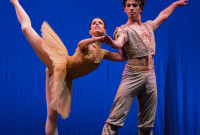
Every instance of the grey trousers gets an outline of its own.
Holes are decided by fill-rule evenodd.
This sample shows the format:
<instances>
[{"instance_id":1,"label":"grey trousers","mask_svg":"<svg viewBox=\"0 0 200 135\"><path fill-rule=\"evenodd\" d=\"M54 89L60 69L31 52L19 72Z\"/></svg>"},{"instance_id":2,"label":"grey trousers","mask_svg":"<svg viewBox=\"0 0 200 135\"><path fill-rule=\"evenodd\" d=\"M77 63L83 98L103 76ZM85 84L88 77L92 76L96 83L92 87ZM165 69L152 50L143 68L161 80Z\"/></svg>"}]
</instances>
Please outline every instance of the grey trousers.
<instances>
[{"instance_id":1,"label":"grey trousers","mask_svg":"<svg viewBox=\"0 0 200 135\"><path fill-rule=\"evenodd\" d=\"M131 106L135 97L137 96L138 106L138 129L139 127L138 134L141 135L152 135L152 129L154 125L156 111L157 103L157 92L156 79L154 70L148 71L139 71L131 70L129 67L125 66L125 68L123 72L122 79L119 88L115 97L113 105L108 119L107 120L102 132L102 135L117 135L118 133L118 128L123 126L126 118L129 112Z\"/></svg>"}]
</instances>

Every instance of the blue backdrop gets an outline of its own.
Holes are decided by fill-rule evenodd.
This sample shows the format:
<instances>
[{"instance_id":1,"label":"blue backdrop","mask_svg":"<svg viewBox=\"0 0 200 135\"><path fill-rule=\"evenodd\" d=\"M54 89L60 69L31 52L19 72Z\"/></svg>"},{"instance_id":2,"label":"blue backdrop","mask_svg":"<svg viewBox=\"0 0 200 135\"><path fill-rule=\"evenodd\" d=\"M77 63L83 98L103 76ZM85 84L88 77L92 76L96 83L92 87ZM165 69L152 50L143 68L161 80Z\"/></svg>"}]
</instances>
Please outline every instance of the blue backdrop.
<instances>
[{"instance_id":1,"label":"blue backdrop","mask_svg":"<svg viewBox=\"0 0 200 135\"><path fill-rule=\"evenodd\" d=\"M158 100L156 120L154 130L154 135L200 135L200 105L199 101L200 97L200 65L199 61L200 57L200 46L199 42L200 34L200 28L199 9L200 1L192 0L187 6L180 8L178 7L169 19L157 29L155 33L156 40L155 73L156 71L158 90ZM46 109L45 88L45 67L32 49L25 37L21 31L21 27L17 19L14 9L8 0L2 0L0 6L0 84L0 135L41 135L45 134ZM71 56L74 52L79 41L85 38L89 38L89 25L92 18L96 17L100 17L104 19L106 23L108 35L112 35L116 27L126 23L127 17L123 10L123 7L120 0L73 0L21 0L20 2L31 18L33 28L39 33L42 22L47 20L65 44ZM70 117L65 120L58 118L58 130L60 135L100 135L103 126L108 116L117 90L121 79L121 75L126 62L114 62L103 60L99 68L93 72L83 77L74 80L74 84L72 106ZM173 2L173 0L155 0L153 1L147 0L148 4L144 8L142 19L143 22L151 19L155 19L161 10L165 8ZM119 130L119 135L130 135L137 134L137 101L135 100L130 111L123 128ZM104 44L101 47L112 51L117 51Z\"/></svg>"}]
</instances>

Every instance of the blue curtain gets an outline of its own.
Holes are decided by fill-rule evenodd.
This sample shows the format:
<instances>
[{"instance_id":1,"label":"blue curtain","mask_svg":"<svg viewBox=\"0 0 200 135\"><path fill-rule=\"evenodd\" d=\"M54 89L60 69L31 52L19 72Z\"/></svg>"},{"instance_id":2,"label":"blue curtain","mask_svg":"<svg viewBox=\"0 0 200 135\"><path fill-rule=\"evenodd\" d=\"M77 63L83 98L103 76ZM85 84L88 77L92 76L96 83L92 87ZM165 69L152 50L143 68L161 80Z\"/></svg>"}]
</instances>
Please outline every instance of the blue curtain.
<instances>
[{"instance_id":1,"label":"blue curtain","mask_svg":"<svg viewBox=\"0 0 200 135\"><path fill-rule=\"evenodd\" d=\"M200 37L199 0L194 0L189 2L187 6L176 9L169 19L165 22L155 31L156 43L155 70L157 78L158 96L157 112L154 130L154 135L200 135L200 105L199 101L200 97L200 65L199 61L200 57L200 48L199 39ZM47 111L46 107L45 88L45 66L39 59L29 44L22 32L13 7L8 0L3 0L0 5L0 70L0 135L41 135L45 134L45 126ZM89 32L90 21L95 17L100 17L105 20L107 29L107 34L112 36L116 27L126 23L127 18L120 0L89 0L85 1L81 0L72 1L56 0L20 0L21 4L27 12L31 19L33 28L40 34L40 28L43 21L47 21L61 38L68 50L70 55L74 53L79 41L90 37ZM103 60L99 68L93 72L83 77L74 80L73 96L70 117L64 121L58 116L58 130L60 135L100 135L103 126L108 116L116 93L121 79L121 75L126 62L114 62ZM147 0L148 4L144 8L142 16L142 21L152 20L165 8L173 2L172 0L164 1L153 1ZM130 111L123 128L119 129L119 135L130 135L137 134L137 101L135 100ZM112 51L117 51L104 44L101 47Z\"/></svg>"}]
</instances>

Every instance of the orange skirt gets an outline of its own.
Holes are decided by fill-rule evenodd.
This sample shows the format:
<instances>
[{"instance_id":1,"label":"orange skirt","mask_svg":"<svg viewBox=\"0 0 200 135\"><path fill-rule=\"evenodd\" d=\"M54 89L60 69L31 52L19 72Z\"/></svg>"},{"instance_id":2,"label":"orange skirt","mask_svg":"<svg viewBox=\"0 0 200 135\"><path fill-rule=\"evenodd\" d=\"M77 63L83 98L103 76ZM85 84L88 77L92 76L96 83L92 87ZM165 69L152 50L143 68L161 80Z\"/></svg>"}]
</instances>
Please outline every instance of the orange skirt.
<instances>
[{"instance_id":1,"label":"orange skirt","mask_svg":"<svg viewBox=\"0 0 200 135\"><path fill-rule=\"evenodd\" d=\"M51 96L51 98L50 107L59 113L63 119L66 119L69 115L71 106L72 94L72 80L68 79L67 76L67 66L71 60L70 61L71 57L69 57L68 52L65 46L62 42L60 38L58 36L48 24L47 22L43 22L41 29L43 39L42 48L48 55L52 61L53 65L53 67L52 71L47 70L47 74L51 74L51 77L46 76L48 77L46 78L50 80Z\"/></svg>"}]
</instances>

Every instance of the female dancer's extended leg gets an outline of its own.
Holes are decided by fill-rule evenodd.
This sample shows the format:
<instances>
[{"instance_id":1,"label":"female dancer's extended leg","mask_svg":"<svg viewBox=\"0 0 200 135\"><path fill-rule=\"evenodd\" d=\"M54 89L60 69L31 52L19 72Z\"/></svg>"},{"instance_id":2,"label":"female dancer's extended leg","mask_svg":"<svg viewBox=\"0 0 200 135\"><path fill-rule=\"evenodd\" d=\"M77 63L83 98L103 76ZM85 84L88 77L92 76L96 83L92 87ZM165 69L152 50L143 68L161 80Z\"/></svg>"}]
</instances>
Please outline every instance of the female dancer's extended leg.
<instances>
[{"instance_id":1,"label":"female dancer's extended leg","mask_svg":"<svg viewBox=\"0 0 200 135\"><path fill-rule=\"evenodd\" d=\"M19 0L11 0L11 2L15 8L17 16L18 19L21 25L22 30L24 34L28 40L34 50L40 59L48 68L48 69L52 71L52 62L46 52L45 53L43 49L42 51L42 44L43 40L36 32L33 28L32 28L30 19L29 17L22 7L18 1ZM51 91L49 85L49 75L47 71L46 82L46 92L47 110L47 118L45 131L47 135L57 135L58 133L56 124L58 113L52 109L51 109L49 105L51 100Z\"/></svg>"},{"instance_id":2,"label":"female dancer's extended leg","mask_svg":"<svg viewBox=\"0 0 200 135\"><path fill-rule=\"evenodd\" d=\"M43 39L39 36L33 28L32 28L30 19L26 12L25 11L20 4L18 0L11 0L11 2L15 8L17 16L18 19L21 25L22 30L27 39L34 50L42 62L47 66L49 70L52 70L52 62L47 54L42 48L42 43Z\"/></svg>"}]
</instances>

